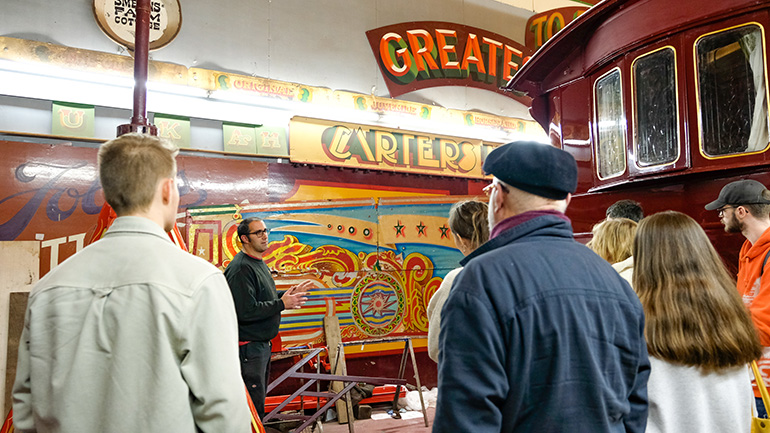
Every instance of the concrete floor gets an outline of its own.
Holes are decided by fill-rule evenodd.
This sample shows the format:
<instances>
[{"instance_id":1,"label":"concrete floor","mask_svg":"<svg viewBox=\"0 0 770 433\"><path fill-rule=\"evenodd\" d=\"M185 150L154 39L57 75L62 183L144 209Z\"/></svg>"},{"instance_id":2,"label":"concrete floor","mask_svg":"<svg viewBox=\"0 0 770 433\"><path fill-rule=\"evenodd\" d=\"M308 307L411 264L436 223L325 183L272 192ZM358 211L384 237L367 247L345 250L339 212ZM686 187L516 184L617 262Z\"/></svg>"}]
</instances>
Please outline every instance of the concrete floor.
<instances>
[{"instance_id":1,"label":"concrete floor","mask_svg":"<svg viewBox=\"0 0 770 433\"><path fill-rule=\"evenodd\" d=\"M378 420L374 419L356 420L353 425L355 433L372 433L376 432L391 433L397 432L422 433L431 432L435 412L435 408L428 408L427 411L429 427L425 427L424 419L421 412L412 413L420 417L409 419L394 419L389 417L385 419ZM340 424L335 421L331 421L323 424L323 433L348 433L350 430L348 424ZM383 407L373 407L372 415L381 414L385 414L390 407L385 406Z\"/></svg>"}]
</instances>

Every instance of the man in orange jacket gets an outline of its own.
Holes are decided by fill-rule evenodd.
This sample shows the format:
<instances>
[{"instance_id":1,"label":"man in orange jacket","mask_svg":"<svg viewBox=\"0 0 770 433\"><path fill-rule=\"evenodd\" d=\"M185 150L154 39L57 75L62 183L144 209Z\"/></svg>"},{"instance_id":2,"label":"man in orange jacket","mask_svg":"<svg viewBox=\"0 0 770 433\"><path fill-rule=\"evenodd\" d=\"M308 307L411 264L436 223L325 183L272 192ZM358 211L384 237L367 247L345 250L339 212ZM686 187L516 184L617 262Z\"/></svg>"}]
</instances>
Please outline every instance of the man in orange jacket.
<instances>
[{"instance_id":1,"label":"man in orange jacket","mask_svg":"<svg viewBox=\"0 0 770 433\"><path fill-rule=\"evenodd\" d=\"M759 363L759 368L766 385L770 383L770 271L766 271L770 246L770 193L763 184L754 180L745 179L728 183L721 191L717 199L704 207L708 210L716 210L727 233L742 233L746 239L741 249L739 257L739 269L737 279L737 288L751 314L752 319L759 335L761 344L765 347L763 356ZM762 417L767 418L758 390L755 385L754 391L757 398L757 407Z\"/></svg>"}]
</instances>

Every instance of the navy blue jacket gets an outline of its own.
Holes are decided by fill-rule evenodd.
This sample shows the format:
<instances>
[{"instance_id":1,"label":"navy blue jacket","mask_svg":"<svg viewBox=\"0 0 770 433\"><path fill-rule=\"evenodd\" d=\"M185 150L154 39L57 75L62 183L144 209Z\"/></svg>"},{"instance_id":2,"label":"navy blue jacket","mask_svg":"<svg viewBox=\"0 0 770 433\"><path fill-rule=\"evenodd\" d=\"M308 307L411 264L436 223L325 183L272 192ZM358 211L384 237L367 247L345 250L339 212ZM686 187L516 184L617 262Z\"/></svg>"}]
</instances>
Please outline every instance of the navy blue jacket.
<instances>
[{"instance_id":1,"label":"navy blue jacket","mask_svg":"<svg viewBox=\"0 0 770 433\"><path fill-rule=\"evenodd\" d=\"M647 384L650 368L643 331L644 317L639 300L630 287L609 264L573 238L571 224L555 215L544 215L524 222L505 231L482 246L464 260L464 268L455 281L442 313L440 338L439 393L433 432L592 432L644 432L647 418Z\"/></svg>"}]
</instances>

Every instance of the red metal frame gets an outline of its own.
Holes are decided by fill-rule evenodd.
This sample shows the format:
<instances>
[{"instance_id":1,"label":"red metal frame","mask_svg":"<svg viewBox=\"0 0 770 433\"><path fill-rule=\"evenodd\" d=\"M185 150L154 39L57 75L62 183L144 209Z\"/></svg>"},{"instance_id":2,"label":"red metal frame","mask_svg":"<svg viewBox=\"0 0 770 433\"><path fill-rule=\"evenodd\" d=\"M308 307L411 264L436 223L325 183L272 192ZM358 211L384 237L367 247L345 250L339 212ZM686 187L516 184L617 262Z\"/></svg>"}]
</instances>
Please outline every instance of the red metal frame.
<instances>
[{"instance_id":1,"label":"red metal frame","mask_svg":"<svg viewBox=\"0 0 770 433\"><path fill-rule=\"evenodd\" d=\"M347 394L359 383L365 383L377 385L394 384L400 387L408 382L401 377L397 378L375 377L329 374L320 372L320 364L316 363L317 372L313 373L306 373L302 372L304 366L308 364L315 358L319 358L322 353L328 350L324 347L319 347L308 351L300 361L295 364L268 385L266 392L269 393L284 381L290 378L298 378L305 382L295 391L274 407L262 418L262 422L266 423L272 420L300 420L304 422L294 430L298 432L311 424L329 409L341 398ZM317 398L315 407L320 407L311 417L303 414L285 414L280 412L288 410L288 406L298 401L300 411L304 408L305 397ZM318 385L321 381L335 381L344 383L343 388L338 392L307 391L312 385ZM352 424L352 407L348 405L348 418ZM400 393L393 392L394 403ZM411 347L408 339L406 346ZM343 350L340 345L338 351ZM321 399L325 401L321 406Z\"/></svg>"}]
</instances>

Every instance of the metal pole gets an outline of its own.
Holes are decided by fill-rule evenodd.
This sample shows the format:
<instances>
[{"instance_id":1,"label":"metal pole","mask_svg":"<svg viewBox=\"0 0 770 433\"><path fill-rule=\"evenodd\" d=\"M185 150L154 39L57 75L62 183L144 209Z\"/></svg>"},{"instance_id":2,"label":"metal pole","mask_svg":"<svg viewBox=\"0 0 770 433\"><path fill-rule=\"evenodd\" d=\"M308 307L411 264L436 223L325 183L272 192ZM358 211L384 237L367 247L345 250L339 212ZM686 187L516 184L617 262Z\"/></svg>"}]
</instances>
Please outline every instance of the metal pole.
<instances>
[{"instance_id":1,"label":"metal pole","mask_svg":"<svg viewBox=\"0 0 770 433\"><path fill-rule=\"evenodd\" d=\"M120 125L117 129L118 136L131 132L139 132L153 135L157 135L157 128L153 125L149 124L146 117L146 101L147 93L146 84L148 76L149 34L149 30L151 6L151 0L136 0L135 42L134 45L134 75L133 114L130 124Z\"/></svg>"}]
</instances>

